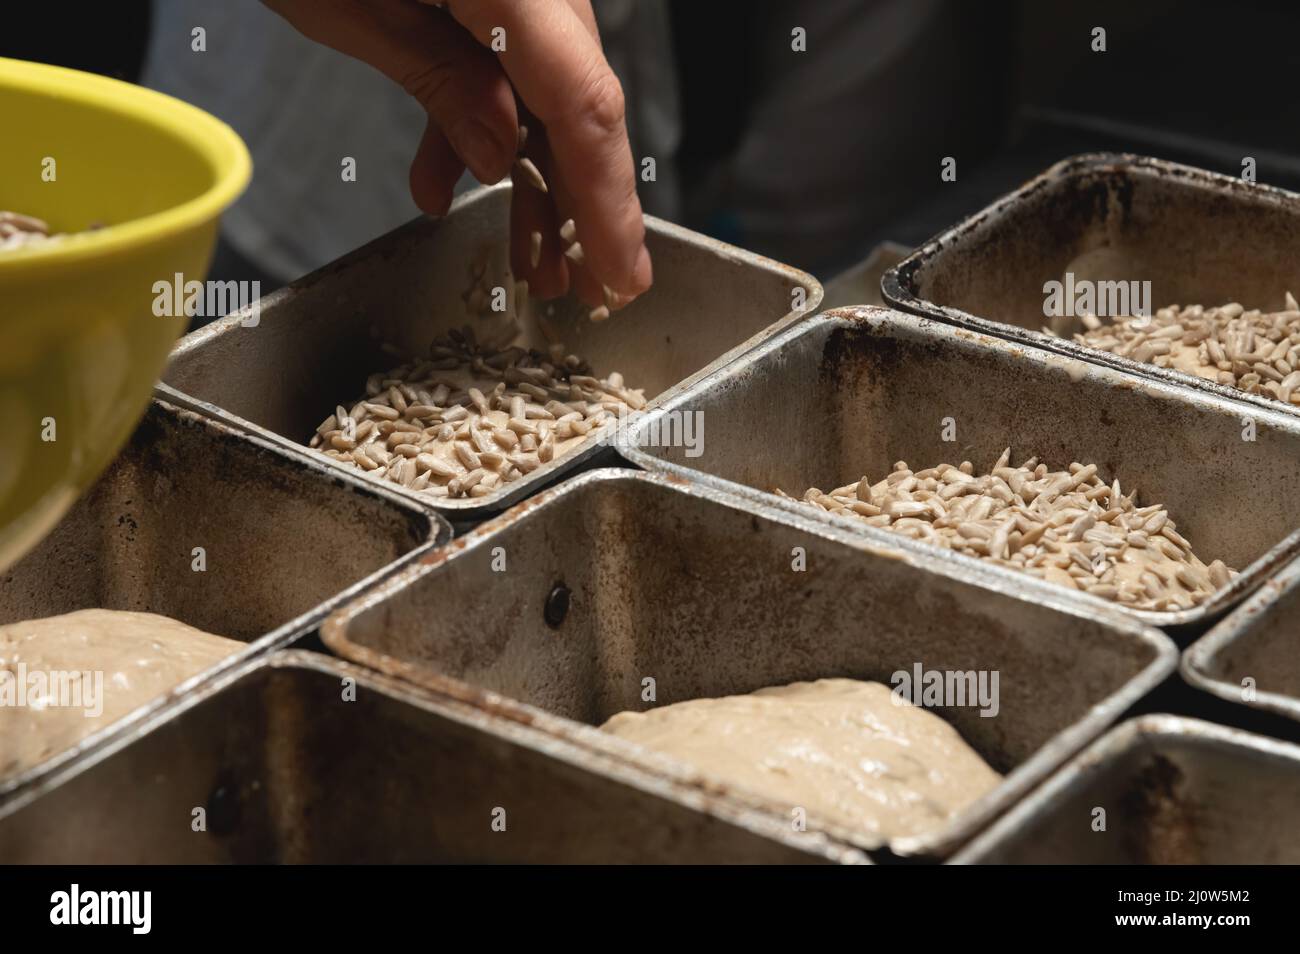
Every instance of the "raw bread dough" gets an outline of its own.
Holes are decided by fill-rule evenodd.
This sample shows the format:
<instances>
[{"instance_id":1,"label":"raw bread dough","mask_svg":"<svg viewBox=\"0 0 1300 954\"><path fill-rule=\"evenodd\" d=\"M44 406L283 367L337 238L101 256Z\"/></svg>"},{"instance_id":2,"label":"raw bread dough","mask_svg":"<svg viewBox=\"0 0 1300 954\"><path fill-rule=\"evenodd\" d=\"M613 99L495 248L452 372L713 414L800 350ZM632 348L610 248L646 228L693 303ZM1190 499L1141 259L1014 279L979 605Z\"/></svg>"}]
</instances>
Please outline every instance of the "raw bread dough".
<instances>
[{"instance_id":1,"label":"raw bread dough","mask_svg":"<svg viewBox=\"0 0 1300 954\"><path fill-rule=\"evenodd\" d=\"M790 808L803 807L810 819L820 818L887 838L917 835L937 827L996 786L1001 779L944 719L909 703L897 705L890 688L880 683L835 678L762 689L753 694L692 700L642 712L622 712L609 719L602 728L618 736L657 749L731 785Z\"/></svg>"},{"instance_id":2,"label":"raw bread dough","mask_svg":"<svg viewBox=\"0 0 1300 954\"><path fill-rule=\"evenodd\" d=\"M93 609L0 626L0 778L31 767L75 745L81 739L173 689L177 685L244 647L245 643L212 635L167 617L145 613ZM19 687L20 664L27 684ZM60 700L59 684L68 688Z\"/></svg>"}]
</instances>

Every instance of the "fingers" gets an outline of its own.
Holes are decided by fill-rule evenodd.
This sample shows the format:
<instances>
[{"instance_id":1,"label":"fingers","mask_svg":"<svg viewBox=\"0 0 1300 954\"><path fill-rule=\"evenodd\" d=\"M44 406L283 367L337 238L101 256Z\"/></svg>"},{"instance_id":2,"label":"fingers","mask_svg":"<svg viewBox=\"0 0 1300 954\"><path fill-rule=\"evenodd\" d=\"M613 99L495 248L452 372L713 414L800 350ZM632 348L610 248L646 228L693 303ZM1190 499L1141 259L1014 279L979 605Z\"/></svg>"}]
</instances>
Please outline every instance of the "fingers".
<instances>
[{"instance_id":1,"label":"fingers","mask_svg":"<svg viewBox=\"0 0 1300 954\"><path fill-rule=\"evenodd\" d=\"M476 43L441 13L433 13L441 21L428 40L442 45L424 47L423 55L408 62L399 83L418 100L477 179L485 183L497 182L509 173L516 149L518 124L514 96L508 80L491 54Z\"/></svg>"},{"instance_id":2,"label":"fingers","mask_svg":"<svg viewBox=\"0 0 1300 954\"><path fill-rule=\"evenodd\" d=\"M410 168L409 185L411 194L418 207L425 213L435 217L443 217L447 212L454 194L454 188L465 168L464 163L434 121L430 118Z\"/></svg>"},{"instance_id":3,"label":"fingers","mask_svg":"<svg viewBox=\"0 0 1300 954\"><path fill-rule=\"evenodd\" d=\"M528 279L530 291L539 297L557 297L568 291L592 307L607 303L613 308L625 303L612 300L607 302L601 282L596 279L580 257L560 235L560 224L570 218L573 200L554 171L554 161L546 141L544 129L537 123L526 119L530 129L525 154L533 161L549 184L546 194L534 188L523 174L516 171L513 178L511 230L512 268L517 275ZM533 231L542 240L536 268L532 264ZM566 249L575 257L566 255Z\"/></svg>"},{"instance_id":4,"label":"fingers","mask_svg":"<svg viewBox=\"0 0 1300 954\"><path fill-rule=\"evenodd\" d=\"M633 161L625 125L622 89L587 25L568 0L451 0L447 9L485 46L491 43L493 27L505 28L506 48L497 54L523 103L544 124L554 162L552 177L572 202L571 210L589 269L597 281L630 298L646 290L652 281L652 267L644 242L642 210L636 194Z\"/></svg>"},{"instance_id":5,"label":"fingers","mask_svg":"<svg viewBox=\"0 0 1300 954\"><path fill-rule=\"evenodd\" d=\"M535 295L557 297L569 287L592 306L612 297L620 304L645 290L653 279L623 113L621 87L604 59L590 0L455 0L450 6L455 20L442 11L398 0L265 0L308 37L372 65L398 83L423 105L429 121L409 173L412 196L425 212L444 215L465 165L480 181L495 182L510 172L516 155L518 116L514 92L539 117L528 153L550 183L549 195L518 175L513 189L511 257L515 273L526 276ZM558 233L560 220L574 218L585 261L566 260ZM495 27L505 27L508 46L499 54L489 49ZM540 248L534 250L533 235L541 236Z\"/></svg>"},{"instance_id":6,"label":"fingers","mask_svg":"<svg viewBox=\"0 0 1300 954\"><path fill-rule=\"evenodd\" d=\"M513 175L510 237L511 265L513 273L528 280L531 295L543 298L555 298L563 295L569 289L569 270L563 255L559 234L559 222L552 196L531 187L517 170ZM544 171L549 165L542 134L531 129L525 153ZM542 239L535 267L532 261L534 232Z\"/></svg>"},{"instance_id":7,"label":"fingers","mask_svg":"<svg viewBox=\"0 0 1300 954\"><path fill-rule=\"evenodd\" d=\"M560 246L574 255L564 254L570 285L573 294L588 305L595 307L604 303L603 283L597 279L586 260L586 251L579 236L576 248L581 249L580 255L568 246L567 242L561 241ZM559 224L574 217L575 202L561 177L555 173L553 157L548 150L542 160L551 185L552 196L558 215Z\"/></svg>"},{"instance_id":8,"label":"fingers","mask_svg":"<svg viewBox=\"0 0 1300 954\"><path fill-rule=\"evenodd\" d=\"M566 0L571 9L599 45L600 39L598 26L590 0Z\"/></svg>"},{"instance_id":9,"label":"fingers","mask_svg":"<svg viewBox=\"0 0 1300 954\"><path fill-rule=\"evenodd\" d=\"M517 119L513 92L495 57L440 10L394 0L269 0L268 4L310 38L363 61L380 70L418 100L463 161L481 182L496 182L508 174L516 149ZM430 166L431 154L417 154L417 165ZM424 192L437 192L431 185Z\"/></svg>"}]
</instances>

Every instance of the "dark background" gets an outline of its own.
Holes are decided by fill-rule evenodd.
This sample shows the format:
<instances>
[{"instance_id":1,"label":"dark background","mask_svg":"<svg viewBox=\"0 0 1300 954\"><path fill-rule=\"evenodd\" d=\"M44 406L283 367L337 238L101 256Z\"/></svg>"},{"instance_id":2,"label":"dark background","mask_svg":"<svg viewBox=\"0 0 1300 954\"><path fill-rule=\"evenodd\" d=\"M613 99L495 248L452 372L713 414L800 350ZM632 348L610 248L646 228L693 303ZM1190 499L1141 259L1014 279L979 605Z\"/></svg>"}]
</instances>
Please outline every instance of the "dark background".
<instances>
[{"instance_id":1,"label":"dark background","mask_svg":"<svg viewBox=\"0 0 1300 954\"><path fill-rule=\"evenodd\" d=\"M1259 181L1291 188L1300 187L1300 83L1300 3L1238 2L983 0L951 3L944 18L962 38L962 73L970 77L971 107L962 124L962 174L958 183L941 184L932 166L907 170L888 183L889 201L878 221L863 221L859 247L845 250L843 266L886 238L914 246L1066 155L1105 148L1147 153L1237 175L1243 155L1257 158ZM759 0L745 3L673 0L674 44L681 77L684 135L679 159L688 191L684 225L715 232L709 214L688 201L692 172L733 147L745 121L749 94L761 81L736 44L719 43L717 37L736 30L762 31L772 21L790 22L795 0ZM150 0L118 0L113 4L25 7L21 21L8 16L0 35L0 55L45 61L134 80L139 76L150 24ZM1089 50L1090 30L1099 24L1107 29L1107 53Z\"/></svg>"}]
</instances>

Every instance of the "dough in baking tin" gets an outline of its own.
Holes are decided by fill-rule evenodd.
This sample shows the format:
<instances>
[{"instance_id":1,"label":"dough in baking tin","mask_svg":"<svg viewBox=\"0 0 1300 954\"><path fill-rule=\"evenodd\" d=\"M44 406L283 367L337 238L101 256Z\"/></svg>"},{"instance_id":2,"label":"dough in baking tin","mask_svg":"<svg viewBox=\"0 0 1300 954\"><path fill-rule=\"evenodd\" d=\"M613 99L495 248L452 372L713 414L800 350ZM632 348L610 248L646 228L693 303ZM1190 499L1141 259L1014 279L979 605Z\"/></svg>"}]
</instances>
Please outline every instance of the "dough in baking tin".
<instances>
[{"instance_id":1,"label":"dough in baking tin","mask_svg":"<svg viewBox=\"0 0 1300 954\"><path fill-rule=\"evenodd\" d=\"M244 647L246 643L212 635L167 617L146 613L92 609L46 618L0 625L0 778L32 767L61 752Z\"/></svg>"},{"instance_id":2,"label":"dough in baking tin","mask_svg":"<svg viewBox=\"0 0 1300 954\"><path fill-rule=\"evenodd\" d=\"M835 678L762 689L753 694L691 700L643 712L621 712L604 723L603 730L662 752L724 782L789 809L802 807L810 820L820 818L887 839L921 834L941 825L996 786L1002 780L946 721L929 711L895 699L890 688L880 683Z\"/></svg>"}]
</instances>

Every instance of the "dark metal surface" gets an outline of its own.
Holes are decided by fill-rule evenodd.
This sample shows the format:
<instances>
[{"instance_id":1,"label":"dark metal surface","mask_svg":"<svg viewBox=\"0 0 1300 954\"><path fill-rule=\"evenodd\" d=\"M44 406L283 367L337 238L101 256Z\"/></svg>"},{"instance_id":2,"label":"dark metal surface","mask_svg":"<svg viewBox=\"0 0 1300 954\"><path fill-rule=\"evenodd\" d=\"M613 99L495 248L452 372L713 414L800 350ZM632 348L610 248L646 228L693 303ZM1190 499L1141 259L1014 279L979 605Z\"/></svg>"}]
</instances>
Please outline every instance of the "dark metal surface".
<instances>
[{"instance_id":1,"label":"dark metal surface","mask_svg":"<svg viewBox=\"0 0 1300 954\"><path fill-rule=\"evenodd\" d=\"M447 522L396 495L270 445L155 401L119 457L35 550L0 576L0 624L94 608L148 612L167 616L213 634L247 642L248 648L58 757L17 776L0 780L0 799L23 796L56 766L75 758L206 677L253 654L285 645L316 628L326 613L394 569L451 539ZM206 570L194 571L194 547L203 547Z\"/></svg>"},{"instance_id":2,"label":"dark metal surface","mask_svg":"<svg viewBox=\"0 0 1300 954\"><path fill-rule=\"evenodd\" d=\"M432 338L470 322L485 337L492 323L467 316L463 296L471 262L487 260L490 283L510 286L506 250L510 186L481 188L460 198L442 221L416 220L263 300L256 327L241 326L250 316L241 311L186 336L176 348L158 393L276 443L300 448L337 404L362 396L367 375L402 363L382 343L407 356L424 356ZM584 356L600 376L618 370L632 388L643 388L651 404L668 399L708 372L820 305L822 287L808 274L648 216L646 241L655 261L655 285L649 293L605 322L592 323L574 300L559 301L549 321L570 351ZM569 454L484 498L434 498L397 488L398 493L461 520L474 520L503 509L567 473L591 463L608 439L594 435ZM536 322L527 322L524 343L544 347L546 340ZM795 289L803 289L802 313L793 310Z\"/></svg>"},{"instance_id":3,"label":"dark metal surface","mask_svg":"<svg viewBox=\"0 0 1300 954\"><path fill-rule=\"evenodd\" d=\"M1067 158L956 226L939 234L883 275L881 288L888 305L969 329L1189 387L1270 410L1300 415L1300 408L1172 370L1162 369L1075 343L1067 335L1082 330L1077 318L1060 339L1043 333L1044 282L1063 281L1067 270L1079 280L1150 281L1152 308L1171 304L1212 306L1237 301L1248 307L1282 309L1284 291L1300 289L1300 194L1158 159L1125 154L1097 153Z\"/></svg>"},{"instance_id":4,"label":"dark metal surface","mask_svg":"<svg viewBox=\"0 0 1300 954\"><path fill-rule=\"evenodd\" d=\"M325 656L292 650L260 657L220 676L66 773L61 783L21 808L0 808L0 859L7 863L335 863L497 862L788 863L864 861L862 855L743 812L699 811L666 784L520 726Z\"/></svg>"},{"instance_id":5,"label":"dark metal surface","mask_svg":"<svg viewBox=\"0 0 1300 954\"><path fill-rule=\"evenodd\" d=\"M1123 610L1149 623L1179 630L1185 639L1238 602L1300 549L1300 421L1283 411L1257 410L1205 393L899 312L864 308L831 311L802 322L638 421L619 446L624 457L641 467L692 480L756 506L792 511L958 568L982 567L1016 589L1026 575L770 494L774 486L799 496L808 486L836 487L866 473L879 481L900 458L919 468L968 459L987 468L1008 445L1017 461L1035 455L1055 469L1075 461L1097 464L1106 480L1118 477L1126 490L1139 489L1141 502L1161 502L1204 561L1220 558L1243 573L1195 609L1173 612ZM705 423L702 455L691 458L679 446L649 446L646 438L670 416L697 412ZM1061 589L1090 606L1119 606L1098 597ZM1255 425L1255 441L1243 441L1243 416L1248 412ZM955 422L956 442L943 441L945 419Z\"/></svg>"},{"instance_id":6,"label":"dark metal surface","mask_svg":"<svg viewBox=\"0 0 1300 954\"><path fill-rule=\"evenodd\" d=\"M601 469L574 478L471 532L332 615L321 628L326 645L342 656L686 785L708 806L752 805L789 826L789 808L749 796L595 728L618 711L645 708L646 679L652 679L658 705L837 675L889 683L892 673L921 664L929 669L999 670L1000 712L989 719L968 706L939 710L995 769L1008 775L1001 785L938 831L889 843L897 854L944 855L997 815L1175 669L1177 652L1165 636L1105 607L1081 609L1036 580L1008 580L950 564L803 515L750 506L677 479ZM882 847L867 836L809 818L809 827L868 850ZM564 612L554 612L557 587L567 590ZM805 553L807 570L794 569L796 547Z\"/></svg>"},{"instance_id":7,"label":"dark metal surface","mask_svg":"<svg viewBox=\"0 0 1300 954\"><path fill-rule=\"evenodd\" d=\"M954 858L955 863L1081 864L1300 864L1300 747L1201 721L1166 715L1150 715L1121 724L1074 759ZM1099 810L1103 810L1105 830L1098 830Z\"/></svg>"},{"instance_id":8,"label":"dark metal surface","mask_svg":"<svg viewBox=\"0 0 1300 954\"><path fill-rule=\"evenodd\" d=\"M1300 561L1294 561L1238 608L1226 617L1185 651L1181 663L1181 673L1188 683L1227 701L1278 714L1300 722Z\"/></svg>"}]
</instances>

